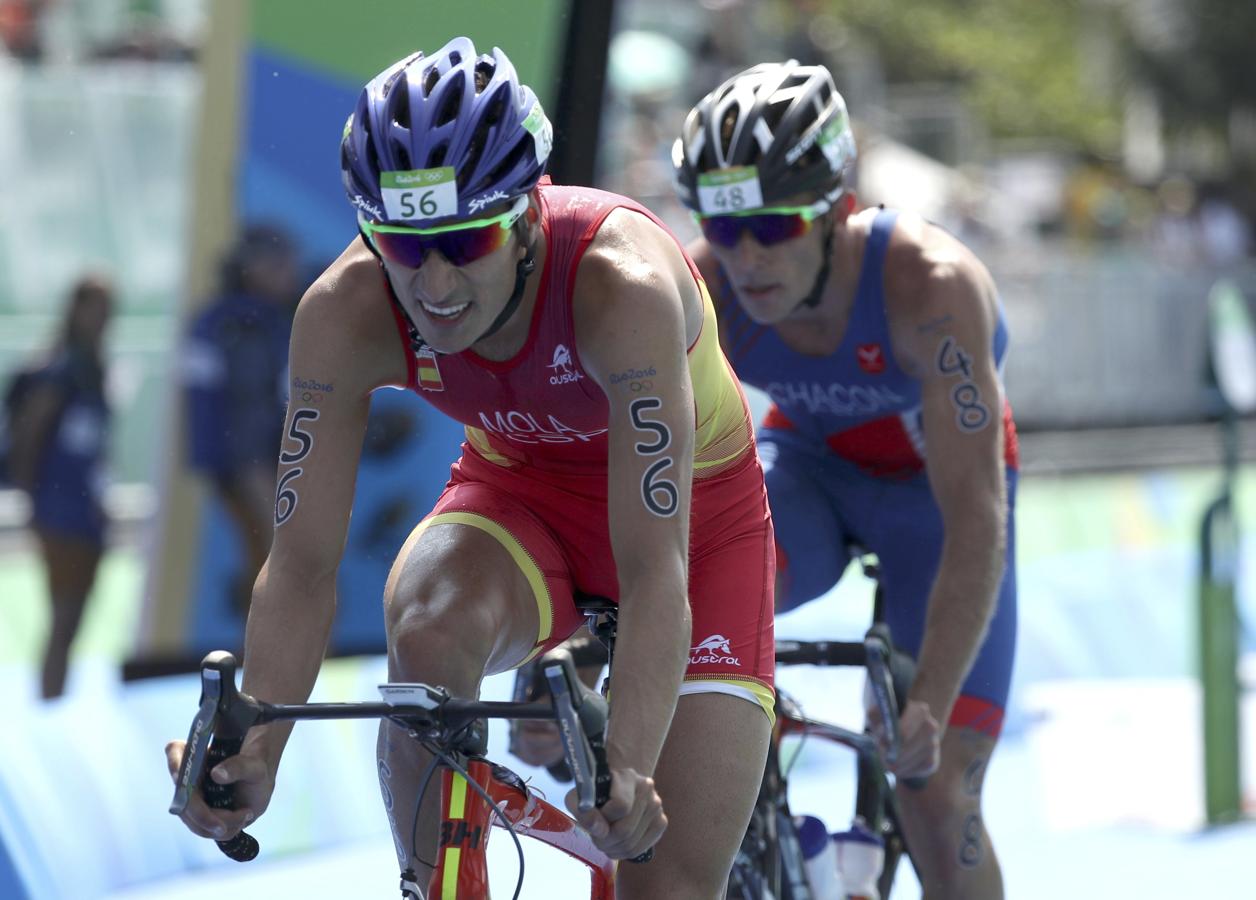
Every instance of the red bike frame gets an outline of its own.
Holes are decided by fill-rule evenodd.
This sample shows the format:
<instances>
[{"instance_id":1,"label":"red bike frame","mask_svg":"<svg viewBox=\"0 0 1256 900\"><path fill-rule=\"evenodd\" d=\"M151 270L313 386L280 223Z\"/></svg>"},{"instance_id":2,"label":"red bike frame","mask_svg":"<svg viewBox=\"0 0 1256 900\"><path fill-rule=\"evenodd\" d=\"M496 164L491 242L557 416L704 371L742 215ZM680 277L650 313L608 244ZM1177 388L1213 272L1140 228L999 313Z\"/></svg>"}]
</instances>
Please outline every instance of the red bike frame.
<instances>
[{"instance_id":1,"label":"red bike frame","mask_svg":"<svg viewBox=\"0 0 1256 900\"><path fill-rule=\"evenodd\" d=\"M489 895L486 848L491 824L502 825L495 814L461 774L446 767L442 769L442 815L437 863L428 885L428 900L485 900ZM520 782L514 783L496 777L491 762L473 758L466 767L467 772L488 794L515 831L556 848L589 868L591 873L590 900L614 900L615 863L595 846L587 833L568 815L535 795Z\"/></svg>"}]
</instances>

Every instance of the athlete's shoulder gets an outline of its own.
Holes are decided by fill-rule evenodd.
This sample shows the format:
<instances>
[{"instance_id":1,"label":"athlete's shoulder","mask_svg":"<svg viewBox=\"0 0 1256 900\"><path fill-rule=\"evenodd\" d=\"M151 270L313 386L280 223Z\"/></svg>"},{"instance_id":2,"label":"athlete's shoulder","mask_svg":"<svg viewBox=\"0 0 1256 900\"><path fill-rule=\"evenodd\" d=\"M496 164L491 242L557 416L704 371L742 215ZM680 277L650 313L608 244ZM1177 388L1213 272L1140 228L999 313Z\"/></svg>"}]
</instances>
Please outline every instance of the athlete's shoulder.
<instances>
[{"instance_id":1,"label":"athlete's shoulder","mask_svg":"<svg viewBox=\"0 0 1256 900\"><path fill-rule=\"evenodd\" d=\"M401 341L393 314L384 271L360 239L355 239L346 249L310 286L298 305L293 327L293 352L306 347L334 356L346 371L361 374L366 381L382 384L397 383L397 369L404 384L405 365Z\"/></svg>"},{"instance_id":2,"label":"athlete's shoulder","mask_svg":"<svg viewBox=\"0 0 1256 900\"><path fill-rule=\"evenodd\" d=\"M948 231L916 214L903 212L898 214L886 252L884 274L887 305L907 305L926 313L961 313L969 306L974 313L984 312L993 294L993 281L989 272L974 252Z\"/></svg>"},{"instance_id":3,"label":"athlete's shoulder","mask_svg":"<svg viewBox=\"0 0 1256 900\"><path fill-rule=\"evenodd\" d=\"M899 215L887 252L884 269L885 307L895 353L904 370L919 377L930 370L940 335L951 335L974 353L989 347L997 318L997 300L992 279L984 266L972 251L945 230L913 214Z\"/></svg>"}]
</instances>

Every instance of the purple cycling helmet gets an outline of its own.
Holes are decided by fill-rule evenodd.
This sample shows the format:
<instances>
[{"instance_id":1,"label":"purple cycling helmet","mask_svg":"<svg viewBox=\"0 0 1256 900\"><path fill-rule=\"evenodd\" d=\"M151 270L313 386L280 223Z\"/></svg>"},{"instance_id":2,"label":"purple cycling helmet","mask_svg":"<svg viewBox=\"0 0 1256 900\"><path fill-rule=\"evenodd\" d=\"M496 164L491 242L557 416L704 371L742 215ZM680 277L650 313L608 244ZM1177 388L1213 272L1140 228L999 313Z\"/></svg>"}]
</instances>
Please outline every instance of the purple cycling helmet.
<instances>
[{"instance_id":1,"label":"purple cycling helmet","mask_svg":"<svg viewBox=\"0 0 1256 900\"><path fill-rule=\"evenodd\" d=\"M491 206L530 191L543 175L552 144L552 128L532 90L519 82L513 65L498 47L489 54L477 54L471 39L459 36L428 57L419 52L398 61L371 80L363 90L344 130L341 147L342 178L349 200L367 219L421 225L444 219L473 218Z\"/></svg>"}]
</instances>

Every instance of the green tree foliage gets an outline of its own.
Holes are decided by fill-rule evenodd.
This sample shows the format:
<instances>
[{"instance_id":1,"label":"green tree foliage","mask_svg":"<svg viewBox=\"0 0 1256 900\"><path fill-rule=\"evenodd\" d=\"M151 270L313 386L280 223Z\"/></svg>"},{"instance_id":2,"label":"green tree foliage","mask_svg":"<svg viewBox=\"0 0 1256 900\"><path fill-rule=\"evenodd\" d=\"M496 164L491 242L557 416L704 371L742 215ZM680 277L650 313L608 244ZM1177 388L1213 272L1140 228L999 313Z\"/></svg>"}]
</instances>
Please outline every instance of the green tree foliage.
<instances>
[{"instance_id":1,"label":"green tree foliage","mask_svg":"<svg viewBox=\"0 0 1256 900\"><path fill-rule=\"evenodd\" d=\"M1134 72L1152 88L1160 98L1169 126L1204 127L1221 133L1226 129L1232 109L1240 105L1256 111L1256 4L1248 0L1185 0L1147 4L1127 0L1126 51Z\"/></svg>"},{"instance_id":2,"label":"green tree foliage","mask_svg":"<svg viewBox=\"0 0 1256 900\"><path fill-rule=\"evenodd\" d=\"M1116 150L1120 137L1119 86L1104 51L1113 45L1103 37L1116 18L1109 9L1077 0L827 0L814 5L836 16L852 40L870 42L877 48L890 84L929 81L958 84L967 101L996 137L1057 137L1103 154Z\"/></svg>"}]
</instances>

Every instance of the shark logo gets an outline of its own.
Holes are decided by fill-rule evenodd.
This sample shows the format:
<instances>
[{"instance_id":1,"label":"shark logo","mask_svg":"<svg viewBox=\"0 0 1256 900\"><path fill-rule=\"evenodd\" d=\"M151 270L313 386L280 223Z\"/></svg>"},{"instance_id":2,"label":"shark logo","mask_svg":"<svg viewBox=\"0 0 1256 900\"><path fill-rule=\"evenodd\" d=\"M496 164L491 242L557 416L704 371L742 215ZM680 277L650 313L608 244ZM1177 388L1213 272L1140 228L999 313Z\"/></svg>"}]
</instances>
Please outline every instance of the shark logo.
<instances>
[{"instance_id":1,"label":"shark logo","mask_svg":"<svg viewBox=\"0 0 1256 900\"><path fill-rule=\"evenodd\" d=\"M734 656L731 647L731 640L721 634L713 634L704 639L691 648L689 664L693 665L705 663L718 663L736 666L740 666L740 659Z\"/></svg>"},{"instance_id":2,"label":"shark logo","mask_svg":"<svg viewBox=\"0 0 1256 900\"><path fill-rule=\"evenodd\" d=\"M547 367L555 371L549 380L552 385L558 385L575 382L585 377L582 373L573 369L573 362L570 350L563 344L559 344L555 347L552 363Z\"/></svg>"}]
</instances>

